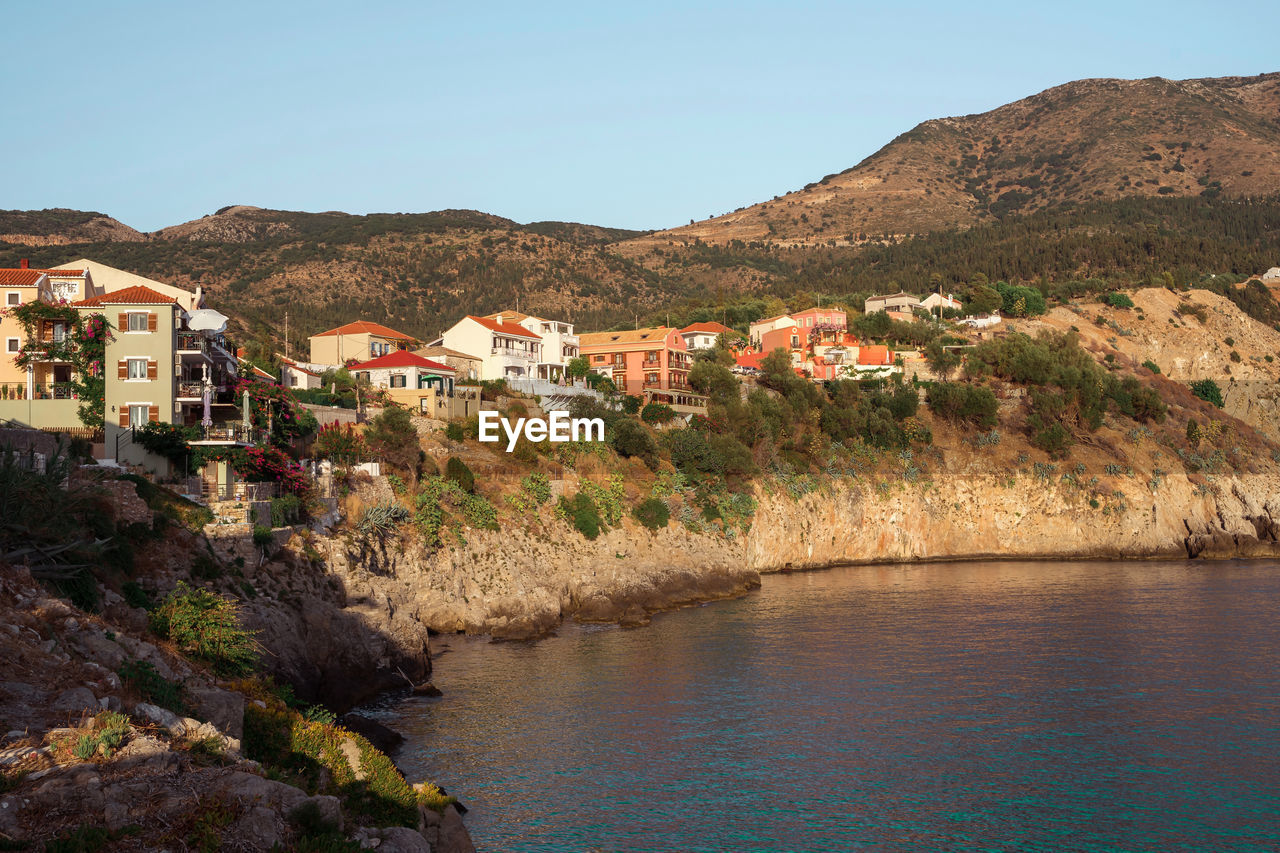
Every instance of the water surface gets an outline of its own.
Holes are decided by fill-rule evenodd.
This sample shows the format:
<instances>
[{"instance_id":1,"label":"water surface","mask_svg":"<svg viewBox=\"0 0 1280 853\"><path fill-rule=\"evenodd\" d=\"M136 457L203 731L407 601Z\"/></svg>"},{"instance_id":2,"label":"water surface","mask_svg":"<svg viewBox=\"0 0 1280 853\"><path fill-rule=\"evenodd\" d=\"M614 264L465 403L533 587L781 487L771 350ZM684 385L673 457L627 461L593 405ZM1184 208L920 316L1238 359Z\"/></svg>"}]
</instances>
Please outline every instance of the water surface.
<instances>
[{"instance_id":1,"label":"water surface","mask_svg":"<svg viewBox=\"0 0 1280 853\"><path fill-rule=\"evenodd\" d=\"M1274 563L983 563L854 568L764 578L762 589L745 598L662 615L640 630L565 625L559 636L533 644L496 644L440 637L435 680L445 699L403 699L378 713L409 738L397 759L411 778L436 778L471 808L466 820L481 851L683 851L740 850L1175 851L1280 849L1280 607L1280 566Z\"/></svg>"}]
</instances>

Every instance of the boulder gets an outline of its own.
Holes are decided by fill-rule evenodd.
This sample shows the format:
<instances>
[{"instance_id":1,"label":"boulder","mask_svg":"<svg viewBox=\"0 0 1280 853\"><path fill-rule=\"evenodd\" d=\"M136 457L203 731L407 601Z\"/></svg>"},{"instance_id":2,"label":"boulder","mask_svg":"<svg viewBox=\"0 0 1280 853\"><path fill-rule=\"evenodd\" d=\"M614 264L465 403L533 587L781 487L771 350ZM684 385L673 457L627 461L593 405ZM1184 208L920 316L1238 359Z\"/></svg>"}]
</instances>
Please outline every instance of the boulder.
<instances>
[{"instance_id":1,"label":"boulder","mask_svg":"<svg viewBox=\"0 0 1280 853\"><path fill-rule=\"evenodd\" d=\"M404 742L404 737L398 732L372 719L359 714L349 713L341 717L340 724L349 730L364 737L378 750L389 755Z\"/></svg>"},{"instance_id":2,"label":"boulder","mask_svg":"<svg viewBox=\"0 0 1280 853\"><path fill-rule=\"evenodd\" d=\"M238 740L243 737L243 727L245 699L242 694L224 690L214 687L207 688L188 688L187 693L192 707L198 717L209 722L220 731L230 737Z\"/></svg>"},{"instance_id":3,"label":"boulder","mask_svg":"<svg viewBox=\"0 0 1280 853\"><path fill-rule=\"evenodd\" d=\"M75 687L62 692L53 701L51 709L55 711L81 712L87 710L96 713L99 709L97 697L87 687Z\"/></svg>"},{"instance_id":4,"label":"boulder","mask_svg":"<svg viewBox=\"0 0 1280 853\"><path fill-rule=\"evenodd\" d=\"M457 810L451 805L445 808L439 829L438 841L434 849L439 853L475 853L475 848Z\"/></svg>"},{"instance_id":5,"label":"boulder","mask_svg":"<svg viewBox=\"0 0 1280 853\"><path fill-rule=\"evenodd\" d=\"M181 737L187 732L187 724L177 715L167 710L148 703L138 703L134 710L134 716L156 725L164 729L171 735L175 737Z\"/></svg>"}]
</instances>

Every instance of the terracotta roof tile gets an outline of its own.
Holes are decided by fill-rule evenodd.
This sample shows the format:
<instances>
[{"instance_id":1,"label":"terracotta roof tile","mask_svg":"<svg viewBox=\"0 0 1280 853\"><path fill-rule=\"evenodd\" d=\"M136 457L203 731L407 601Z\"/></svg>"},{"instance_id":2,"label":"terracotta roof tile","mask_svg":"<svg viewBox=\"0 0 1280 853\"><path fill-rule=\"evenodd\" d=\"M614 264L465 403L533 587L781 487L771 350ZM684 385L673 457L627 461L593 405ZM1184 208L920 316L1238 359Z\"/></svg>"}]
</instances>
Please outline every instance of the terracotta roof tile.
<instances>
[{"instance_id":1,"label":"terracotta roof tile","mask_svg":"<svg viewBox=\"0 0 1280 853\"><path fill-rule=\"evenodd\" d=\"M413 337L397 331L383 325L367 321L357 321L318 333L311 337L335 336L339 335L368 334L391 339L410 341L415 341Z\"/></svg>"},{"instance_id":2,"label":"terracotta roof tile","mask_svg":"<svg viewBox=\"0 0 1280 853\"><path fill-rule=\"evenodd\" d=\"M176 299L162 294L144 286L133 286L100 296L79 301L71 304L77 307L96 307L106 305L129 305L178 304Z\"/></svg>"},{"instance_id":3,"label":"terracotta roof tile","mask_svg":"<svg viewBox=\"0 0 1280 853\"><path fill-rule=\"evenodd\" d=\"M369 370L402 367L418 367L430 370L452 373L456 372L453 368L441 363L433 361L405 350L400 350L347 368L352 371Z\"/></svg>"},{"instance_id":4,"label":"terracotta roof tile","mask_svg":"<svg viewBox=\"0 0 1280 853\"><path fill-rule=\"evenodd\" d=\"M468 318L493 331L513 336L529 338L536 340L541 340L540 336L518 325L502 322L486 317L480 317L468 314Z\"/></svg>"}]
</instances>

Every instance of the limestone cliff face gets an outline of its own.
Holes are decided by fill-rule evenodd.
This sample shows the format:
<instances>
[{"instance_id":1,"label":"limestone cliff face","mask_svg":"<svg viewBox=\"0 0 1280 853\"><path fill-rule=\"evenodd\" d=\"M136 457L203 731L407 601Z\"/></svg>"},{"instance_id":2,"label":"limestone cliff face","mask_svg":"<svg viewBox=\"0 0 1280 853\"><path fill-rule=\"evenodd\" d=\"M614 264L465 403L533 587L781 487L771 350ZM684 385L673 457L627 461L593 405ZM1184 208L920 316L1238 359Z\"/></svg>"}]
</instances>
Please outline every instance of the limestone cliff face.
<instances>
[{"instance_id":1,"label":"limestone cliff face","mask_svg":"<svg viewBox=\"0 0 1280 853\"><path fill-rule=\"evenodd\" d=\"M1044 480L1024 475L1004 478L993 475L952 477L925 484L904 484L879 490L870 484L839 484L823 493L813 493L796 500L784 495L763 495L746 547L747 564L760 572L819 567L837 564L985 558L1049 558L1213 556L1280 556L1276 541L1280 511L1280 475L1265 474L1225 477L1199 488L1183 475L1168 475L1156 483L1118 476L1113 494L1092 507L1090 494L1056 478Z\"/></svg>"},{"instance_id":2,"label":"limestone cliff face","mask_svg":"<svg viewBox=\"0 0 1280 853\"><path fill-rule=\"evenodd\" d=\"M627 521L590 542L564 524L556 521L525 529L466 530L466 544L429 553L412 534L380 541L352 536L323 540L326 564L348 589L365 589L394 603L394 610L411 615L434 631L487 633L504 640L540 636L554 629L563 618L642 624L651 612L705 600L736 595L758 585L758 574L745 563L743 544L710 535L693 534L676 524L654 534Z\"/></svg>"}]
</instances>

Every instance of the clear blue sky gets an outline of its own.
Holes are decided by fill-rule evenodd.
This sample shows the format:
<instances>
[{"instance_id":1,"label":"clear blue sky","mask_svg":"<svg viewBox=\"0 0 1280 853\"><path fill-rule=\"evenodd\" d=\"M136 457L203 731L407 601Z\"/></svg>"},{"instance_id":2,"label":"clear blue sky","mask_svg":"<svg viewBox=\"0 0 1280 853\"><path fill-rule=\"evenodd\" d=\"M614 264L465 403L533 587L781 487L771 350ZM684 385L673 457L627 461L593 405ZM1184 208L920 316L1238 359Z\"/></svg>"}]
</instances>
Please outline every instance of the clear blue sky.
<instances>
[{"instance_id":1,"label":"clear blue sky","mask_svg":"<svg viewBox=\"0 0 1280 853\"><path fill-rule=\"evenodd\" d=\"M853 165L923 119L983 111L1075 78L1250 75L1280 69L1274 46L1280 26L1280 3L1025 3L590 3L178 3L29 2L5 4L0 72L1 208L69 207L104 211L141 230L155 230L234 204L305 210L416 212L471 207L522 221L557 219L633 228L669 227L760 201Z\"/></svg>"}]
</instances>

